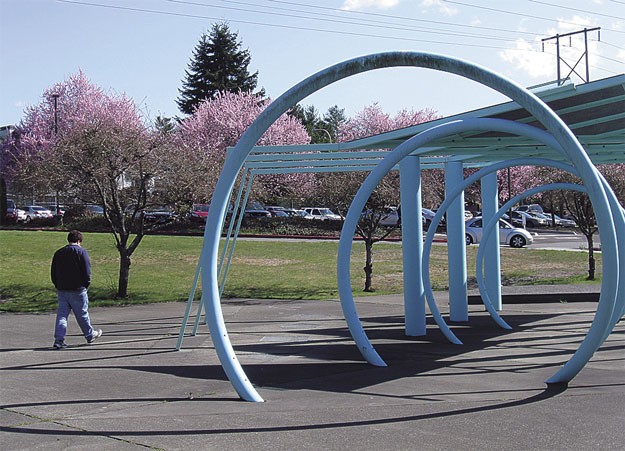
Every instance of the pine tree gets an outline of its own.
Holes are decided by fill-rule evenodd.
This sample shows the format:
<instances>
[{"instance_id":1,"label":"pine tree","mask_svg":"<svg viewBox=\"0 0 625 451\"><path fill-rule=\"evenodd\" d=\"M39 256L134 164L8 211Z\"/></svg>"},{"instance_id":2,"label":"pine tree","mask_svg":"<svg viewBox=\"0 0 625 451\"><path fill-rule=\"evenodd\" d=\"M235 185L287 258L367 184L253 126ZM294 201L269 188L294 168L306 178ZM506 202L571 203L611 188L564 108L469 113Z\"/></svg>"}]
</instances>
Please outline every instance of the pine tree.
<instances>
[{"instance_id":1,"label":"pine tree","mask_svg":"<svg viewBox=\"0 0 625 451\"><path fill-rule=\"evenodd\" d=\"M251 58L249 50L242 50L237 33L231 31L226 23L213 24L209 33L201 36L200 41L194 50L192 58L186 71L186 78L183 82L177 103L181 111L186 114L192 114L202 100L214 98L216 94L222 91L235 92L242 92L253 91L257 86L258 71L250 75L248 68Z\"/></svg>"},{"instance_id":2,"label":"pine tree","mask_svg":"<svg viewBox=\"0 0 625 451\"><path fill-rule=\"evenodd\" d=\"M323 117L323 128L328 130L333 142L337 141L338 137L338 130L347 120L344 109L337 106L339 105L335 105L330 107Z\"/></svg>"}]
</instances>

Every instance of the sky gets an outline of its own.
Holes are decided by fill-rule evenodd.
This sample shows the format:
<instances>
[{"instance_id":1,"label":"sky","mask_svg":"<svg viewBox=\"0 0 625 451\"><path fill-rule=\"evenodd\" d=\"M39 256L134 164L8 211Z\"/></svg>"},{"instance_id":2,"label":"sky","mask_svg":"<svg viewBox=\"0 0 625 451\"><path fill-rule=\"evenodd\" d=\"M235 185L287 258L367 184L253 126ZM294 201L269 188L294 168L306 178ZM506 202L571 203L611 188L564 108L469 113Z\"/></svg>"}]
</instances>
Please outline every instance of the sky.
<instances>
[{"instance_id":1,"label":"sky","mask_svg":"<svg viewBox=\"0 0 625 451\"><path fill-rule=\"evenodd\" d=\"M149 122L160 116L182 116L175 102L194 49L203 33L208 32L215 22L227 22L231 30L237 32L241 47L251 52L250 72L258 71L259 85L274 99L301 80L329 66L354 57L388 51L411 51L436 53L466 60L497 72L528 88L555 80L557 63L555 39L541 40L587 28L589 74L592 81L625 73L625 0L316 0L245 0L237 1L197 0L0 0L0 125L19 124L25 108L40 103L44 90L82 70L93 83L112 93L125 94L133 98ZM478 84L453 75L417 68L392 68L357 75L331 85L303 100L302 105L314 105L321 114L336 104L350 116L375 103L391 115L403 109L432 109L445 116L507 101L505 97ZM562 76L566 75L584 53L584 32L560 38ZM583 57L576 70L585 78L586 70ZM583 79L572 73L573 83L583 83Z\"/></svg>"}]
</instances>

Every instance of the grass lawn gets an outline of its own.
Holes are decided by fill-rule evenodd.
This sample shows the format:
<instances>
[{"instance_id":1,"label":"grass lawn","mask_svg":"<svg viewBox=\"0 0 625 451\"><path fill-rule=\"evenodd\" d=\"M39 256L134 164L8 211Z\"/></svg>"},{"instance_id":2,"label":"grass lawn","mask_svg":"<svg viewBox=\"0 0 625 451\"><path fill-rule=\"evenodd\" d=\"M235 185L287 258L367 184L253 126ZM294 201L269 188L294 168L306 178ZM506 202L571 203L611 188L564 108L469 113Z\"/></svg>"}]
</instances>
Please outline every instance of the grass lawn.
<instances>
[{"instance_id":1,"label":"grass lawn","mask_svg":"<svg viewBox=\"0 0 625 451\"><path fill-rule=\"evenodd\" d=\"M336 273L337 242L324 241L312 242L238 240L223 297L326 300L337 298ZM118 271L118 256L112 235L103 233L85 233L84 246L91 255L93 275L89 293L91 305L118 305L187 300L190 291L203 238L178 236L147 236L132 257L128 299L115 299ZM2 230L0 234L0 311L42 312L56 309L56 294L49 275L51 258L55 250L66 244L67 232L25 231ZM583 252L547 251L528 248L518 249L502 247L502 280L503 284L582 283L587 272L587 254ZM400 243L377 243L374 247L374 268L373 285L377 294L403 293L403 279ZM433 288L447 289L447 246L434 246L431 263ZM364 244L355 241L352 256L352 285L355 296L363 296L364 276ZM469 283L475 272L474 260L477 246L467 248ZM597 274L601 273L600 253L597 257Z\"/></svg>"}]
</instances>

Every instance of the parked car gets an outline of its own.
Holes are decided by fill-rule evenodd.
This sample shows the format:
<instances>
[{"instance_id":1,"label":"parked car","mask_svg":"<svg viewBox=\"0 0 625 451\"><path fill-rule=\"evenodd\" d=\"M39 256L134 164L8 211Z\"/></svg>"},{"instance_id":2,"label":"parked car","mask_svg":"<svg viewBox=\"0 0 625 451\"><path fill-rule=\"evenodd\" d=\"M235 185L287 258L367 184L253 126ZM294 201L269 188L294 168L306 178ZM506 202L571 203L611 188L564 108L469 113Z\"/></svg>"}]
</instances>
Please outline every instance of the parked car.
<instances>
[{"instance_id":1,"label":"parked car","mask_svg":"<svg viewBox=\"0 0 625 451\"><path fill-rule=\"evenodd\" d=\"M250 208L244 210L244 218L269 218L272 216L270 212L264 209L260 209Z\"/></svg>"},{"instance_id":2,"label":"parked car","mask_svg":"<svg viewBox=\"0 0 625 451\"><path fill-rule=\"evenodd\" d=\"M271 216L274 217L287 217L289 216L285 211L284 207L274 206L268 206L264 208L270 212Z\"/></svg>"},{"instance_id":3,"label":"parked car","mask_svg":"<svg viewBox=\"0 0 625 451\"><path fill-rule=\"evenodd\" d=\"M175 213L167 206L162 206L153 208L144 211L144 220L148 222L168 222L174 220L176 217Z\"/></svg>"},{"instance_id":4,"label":"parked car","mask_svg":"<svg viewBox=\"0 0 625 451\"><path fill-rule=\"evenodd\" d=\"M18 223L22 223L26 221L26 213L23 209L17 208L16 207L17 221Z\"/></svg>"},{"instance_id":5,"label":"parked car","mask_svg":"<svg viewBox=\"0 0 625 451\"><path fill-rule=\"evenodd\" d=\"M306 219L314 219L312 215L303 210L298 209L286 208L285 207L284 212L290 217L298 217Z\"/></svg>"},{"instance_id":6,"label":"parked car","mask_svg":"<svg viewBox=\"0 0 625 451\"><path fill-rule=\"evenodd\" d=\"M26 217L24 222L28 223L34 220L42 220L51 219L54 217L53 213L49 210L41 206L31 205L23 207Z\"/></svg>"},{"instance_id":7,"label":"parked car","mask_svg":"<svg viewBox=\"0 0 625 451\"><path fill-rule=\"evenodd\" d=\"M570 219L563 218L557 215L553 215L557 226L568 228L578 227L577 226L576 222L574 220ZM548 217L551 214L547 214Z\"/></svg>"},{"instance_id":8,"label":"parked car","mask_svg":"<svg viewBox=\"0 0 625 451\"><path fill-rule=\"evenodd\" d=\"M400 218L398 210L396 207L387 207L384 212L380 220L379 225L386 227L397 227L400 223Z\"/></svg>"},{"instance_id":9,"label":"parked car","mask_svg":"<svg viewBox=\"0 0 625 451\"><path fill-rule=\"evenodd\" d=\"M205 223L208 215L210 204L193 204L190 214L190 221L196 222Z\"/></svg>"},{"instance_id":10,"label":"parked car","mask_svg":"<svg viewBox=\"0 0 625 451\"><path fill-rule=\"evenodd\" d=\"M428 229L436 213L435 211L426 208L422 208L422 222L424 229ZM439 225L441 225L445 224L445 218L443 217L440 222Z\"/></svg>"},{"instance_id":11,"label":"parked car","mask_svg":"<svg viewBox=\"0 0 625 451\"><path fill-rule=\"evenodd\" d=\"M14 224L18 222L18 210L16 206L14 201L9 199L8 201L7 199L6 221L9 224Z\"/></svg>"},{"instance_id":12,"label":"parked car","mask_svg":"<svg viewBox=\"0 0 625 451\"><path fill-rule=\"evenodd\" d=\"M341 216L332 212L329 208L323 207L303 207L302 209L312 216L313 219L322 220L342 220Z\"/></svg>"},{"instance_id":13,"label":"parked car","mask_svg":"<svg viewBox=\"0 0 625 451\"><path fill-rule=\"evenodd\" d=\"M544 227L548 227L552 225L552 222L550 217L544 214L540 213L536 211L529 211L525 213L529 214L533 218L538 220L539 224L539 226Z\"/></svg>"},{"instance_id":14,"label":"parked car","mask_svg":"<svg viewBox=\"0 0 625 451\"><path fill-rule=\"evenodd\" d=\"M104 209L102 206L94 204L89 204L85 205L85 213L88 215L96 216L100 216L104 215Z\"/></svg>"},{"instance_id":15,"label":"parked car","mask_svg":"<svg viewBox=\"0 0 625 451\"><path fill-rule=\"evenodd\" d=\"M526 211L519 211L515 210L511 212L511 221L513 225L520 227L526 226L531 228L544 227L549 225L549 223L546 219L537 217Z\"/></svg>"},{"instance_id":16,"label":"parked car","mask_svg":"<svg viewBox=\"0 0 625 451\"><path fill-rule=\"evenodd\" d=\"M51 211L55 216L63 216L67 210L68 209L65 205L49 204L43 204L42 206L47 209Z\"/></svg>"},{"instance_id":17,"label":"parked car","mask_svg":"<svg viewBox=\"0 0 625 451\"><path fill-rule=\"evenodd\" d=\"M378 225L384 227L395 227L400 224L400 219L398 209L395 207L387 207L382 210L378 211L379 219ZM372 210L366 210L361 213L361 218L368 218L372 214Z\"/></svg>"},{"instance_id":18,"label":"parked car","mask_svg":"<svg viewBox=\"0 0 625 451\"><path fill-rule=\"evenodd\" d=\"M533 238L531 234L525 230L520 228L516 228L506 221L500 218L499 223L499 236L500 244L506 244L515 248L519 248L533 243ZM477 217L468 221L465 225L465 236L467 245L480 243L482 236L482 217Z\"/></svg>"},{"instance_id":19,"label":"parked car","mask_svg":"<svg viewBox=\"0 0 625 451\"><path fill-rule=\"evenodd\" d=\"M529 204L525 205L521 205L515 208L516 211L522 211L531 212L544 213L544 211L541 205L537 204Z\"/></svg>"}]
</instances>

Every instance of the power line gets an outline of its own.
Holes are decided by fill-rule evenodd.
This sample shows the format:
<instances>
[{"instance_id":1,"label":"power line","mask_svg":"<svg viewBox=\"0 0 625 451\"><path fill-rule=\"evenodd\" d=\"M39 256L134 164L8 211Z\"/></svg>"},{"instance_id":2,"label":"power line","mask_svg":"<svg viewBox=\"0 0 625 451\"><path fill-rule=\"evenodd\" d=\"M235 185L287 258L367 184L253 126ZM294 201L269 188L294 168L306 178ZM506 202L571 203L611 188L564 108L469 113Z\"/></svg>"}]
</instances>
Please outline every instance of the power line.
<instances>
[{"instance_id":1,"label":"power line","mask_svg":"<svg viewBox=\"0 0 625 451\"><path fill-rule=\"evenodd\" d=\"M604 40L600 41L598 41L609 46L616 48L620 50L624 50L625 52L625 48L621 47L611 43ZM625 64L623 61L620 61L620 62Z\"/></svg>"},{"instance_id":2,"label":"power line","mask_svg":"<svg viewBox=\"0 0 625 451\"><path fill-rule=\"evenodd\" d=\"M344 31L334 29L332 30L309 27L253 21L237 19L227 19L231 22L236 23L302 31L309 31L321 33L326 33L350 36L386 39L398 41L415 42L433 44L448 45L477 48L531 52L538 54L542 52L531 49L520 49L512 47L505 47L492 45L465 43L467 42L453 42L396 36L380 35L375 34ZM153 14L200 19L204 19L215 21L223 20L223 17L214 17L196 14L148 9L107 4L76 0L56 0L57 2L74 5L78 5ZM165 0L174 3L194 4L190 1L176 0ZM501 42L502 38L490 38ZM211 6L204 4L198 4L202 6ZM471 37L467 35L461 35L464 37Z\"/></svg>"},{"instance_id":3,"label":"power line","mask_svg":"<svg viewBox=\"0 0 625 451\"><path fill-rule=\"evenodd\" d=\"M504 50L508 50L509 48L491 45L462 43L423 39L412 38L396 36L378 35L368 33L350 32L346 31L322 29L310 27L287 25L237 19L228 19L230 22L254 25L266 26L276 28L281 28L302 31L310 31L343 35L386 39L413 42L471 47ZM75 5L79 5L137 12L191 18L206 19L214 21L223 20L223 17L216 17L185 13L155 10L142 8L130 7L75 0L56 0L57 2Z\"/></svg>"},{"instance_id":4,"label":"power line","mask_svg":"<svg viewBox=\"0 0 625 451\"><path fill-rule=\"evenodd\" d=\"M454 0L441 0L446 3L447 3L460 5L478 9L486 10L500 13L512 15L531 18L539 20L548 21L552 22L553 19L516 12L482 6L475 5ZM604 27L604 28L613 32L620 33L625 33L625 31L611 28ZM578 23L564 21L560 21L560 22L571 25L579 26Z\"/></svg>"},{"instance_id":5,"label":"power line","mask_svg":"<svg viewBox=\"0 0 625 451\"><path fill-rule=\"evenodd\" d=\"M567 6L555 5L551 3L546 2L537 0L526 0L529 2L548 6L563 9L599 16L607 17L611 19L625 20L625 18L613 16L613 15L604 14L594 11L584 10Z\"/></svg>"},{"instance_id":6,"label":"power line","mask_svg":"<svg viewBox=\"0 0 625 451\"><path fill-rule=\"evenodd\" d=\"M290 1L274 0L267 0L268 2L298 6L314 9L338 12L345 14L360 15L365 16L380 17L401 20L412 22L422 22L457 27L475 29L481 29L491 31L496 31L506 33L512 33L516 35L523 34L534 36L536 36L536 33L490 27L477 25L468 25L442 21L420 19L409 17L385 14L351 10L347 10L336 8L305 4Z\"/></svg>"},{"instance_id":7,"label":"power line","mask_svg":"<svg viewBox=\"0 0 625 451\"><path fill-rule=\"evenodd\" d=\"M283 11L294 12L306 14L314 14L314 16L303 16L295 14L291 14L265 11L254 9L241 8L232 6L225 6L206 3L200 3L187 0L164 0L170 3L215 8L252 13L258 13L281 17L298 18L313 20L351 25L388 29L400 31L418 32L419 31L434 31L440 34L462 37L479 39L505 41L513 42L517 39L500 37L495 37L488 35L452 31L429 27L422 27L418 29L399 26L390 22L368 19L355 19L358 20L363 20L370 23L355 22L350 20L337 19L335 15L297 10L287 8L269 7L241 1L229 1L226 3L248 6L275 9ZM496 30L501 31L512 32L509 30ZM533 33L526 33L535 36Z\"/></svg>"}]
</instances>

